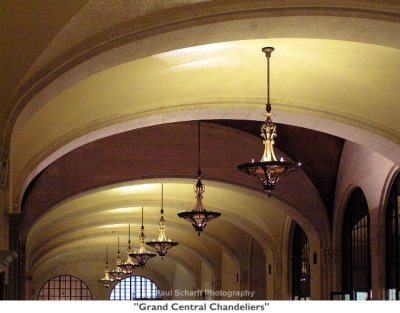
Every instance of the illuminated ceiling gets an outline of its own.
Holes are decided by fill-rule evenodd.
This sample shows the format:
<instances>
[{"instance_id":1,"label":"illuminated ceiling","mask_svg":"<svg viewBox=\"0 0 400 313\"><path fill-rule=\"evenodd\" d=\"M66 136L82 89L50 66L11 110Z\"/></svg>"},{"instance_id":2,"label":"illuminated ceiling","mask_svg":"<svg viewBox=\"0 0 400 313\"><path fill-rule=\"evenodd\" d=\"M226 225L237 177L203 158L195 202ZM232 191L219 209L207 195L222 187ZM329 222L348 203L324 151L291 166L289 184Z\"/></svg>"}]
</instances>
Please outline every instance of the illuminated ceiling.
<instances>
[{"instance_id":1,"label":"illuminated ceiling","mask_svg":"<svg viewBox=\"0 0 400 313\"><path fill-rule=\"evenodd\" d=\"M167 1L140 1L123 7L116 1L73 1L67 3L50 1L34 4L2 3L0 25L7 36L2 47L1 106L3 147L10 152L10 210L17 214L28 196L36 196L33 181L44 170L43 177L58 166L58 161L97 140L116 134L170 122L223 119L261 121L266 96L265 59L260 49L266 45L275 47L271 69L272 104L276 122L323 132L361 144L396 162L400 163L400 143L398 74L400 70L399 6L393 1L319 1L317 6L304 1ZM182 242L181 250L171 253L171 259L184 265L194 273L199 271L196 264L192 269L189 260L202 260L209 264L217 264L221 250L239 256L240 248L227 246L225 241L247 234L266 244L265 238L271 238L264 250L272 249L275 254L281 249L282 233L288 219L293 218L309 232L318 232L328 224L323 201L313 183L320 182L308 172L297 173L295 178L304 184L293 188L295 194L265 203L246 178L231 177L230 171L235 159L227 170L216 173L210 162L205 205L224 213L221 224L228 231L225 239L211 223L203 238L208 248L203 258L194 253L202 248L185 232L191 226L169 217L181 209L187 209L194 200L189 171L194 165L188 163L182 172L163 172L155 168L167 185L166 210L170 236ZM29 267L38 275L55 266L60 258L71 262L102 258L105 242L115 246L117 233L125 237L127 220L136 216L135 212L121 210L109 217L112 209L132 207L132 198L115 193L103 184L101 190L74 189L64 198L60 197L40 211L28 206L26 214L36 222L31 231L28 243ZM223 149L229 155L246 160L245 152L256 153L259 142L252 136L225 129L213 149ZM158 213L158 180L149 182L153 188L140 190L133 204L146 206L146 226L148 238L155 236ZM220 144L230 131L238 140L228 140L230 147ZM253 208L248 216L242 216L244 202ZM146 170L135 173L135 184L147 174ZM310 202L300 193L306 184ZM78 161L90 165L90 157ZM291 186L282 184L283 190L291 190ZM227 205L225 199L236 199ZM256 235L251 229L262 229ZM289 155L301 160L303 156ZM322 170L318 164L313 171Z\"/></svg>"},{"instance_id":2,"label":"illuminated ceiling","mask_svg":"<svg viewBox=\"0 0 400 313\"><path fill-rule=\"evenodd\" d=\"M12 141L12 151L19 151L14 155L11 172L18 185L27 179L23 175L32 170L37 158L41 158L63 145L92 131L114 125L113 129L104 132L100 136L133 128L176 120L189 120L198 117L261 120L265 95L265 61L260 49L264 44L275 46L276 50L271 68L271 81L273 110L276 114L274 121L320 130L373 147L374 141L373 136L382 135L394 141L398 140L399 129L396 112L400 91L397 87L397 75L400 70L400 52L396 49L366 44L329 40L305 39L270 39L222 43L184 49L144 58L105 70L76 84L44 105L32 106L24 111L17 122ZM349 126L339 128L337 122ZM373 134L363 136L362 131ZM85 142L93 140L86 136Z\"/></svg>"},{"instance_id":3,"label":"illuminated ceiling","mask_svg":"<svg viewBox=\"0 0 400 313\"><path fill-rule=\"evenodd\" d=\"M131 241L137 247L140 227L141 206L144 206L144 222L147 239L157 238L158 232L158 222L161 199L160 194L161 187L160 182L164 182L164 206L167 223L167 236L180 242L179 246L171 250L167 257L181 262L196 274L198 263L192 261L198 259L203 260L214 268L218 268L222 251L238 261L244 256L247 236L262 238L276 238L268 243L269 248L277 249L278 243L286 216L282 211L285 205L280 201L272 199L269 203L265 203L263 195L255 192L244 191L240 188L220 183L205 181L207 188L205 203L208 209L222 212L223 216L218 221L209 224L199 239L191 225L177 217L177 213L191 208L194 204L193 180L183 179L163 179L138 182L132 185L127 183L105 187L65 200L46 213L31 229L28 236L27 256L29 260L29 271L34 275L38 275L47 269L55 267L60 259L67 263L79 259L83 264L88 263L96 256L96 261L103 260L105 245L110 246L110 262L117 249L117 236L120 236L122 256L124 256L128 239L128 223L131 223Z\"/></svg>"}]
</instances>

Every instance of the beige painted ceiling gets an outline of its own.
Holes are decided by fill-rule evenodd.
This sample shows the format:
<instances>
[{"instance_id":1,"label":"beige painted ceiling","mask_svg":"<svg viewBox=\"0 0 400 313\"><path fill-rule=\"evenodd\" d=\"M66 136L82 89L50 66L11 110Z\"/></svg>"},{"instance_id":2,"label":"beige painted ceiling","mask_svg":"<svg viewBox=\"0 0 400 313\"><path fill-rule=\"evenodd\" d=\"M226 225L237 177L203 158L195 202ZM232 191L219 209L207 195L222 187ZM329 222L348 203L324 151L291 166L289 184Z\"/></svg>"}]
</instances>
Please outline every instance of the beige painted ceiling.
<instances>
[{"instance_id":1,"label":"beige painted ceiling","mask_svg":"<svg viewBox=\"0 0 400 313\"><path fill-rule=\"evenodd\" d=\"M124 4L118 1L82 1L74 0L65 5L48 1L32 6L23 6L17 2L2 3L2 29L8 37L1 47L5 72L2 103L4 127L3 145L6 151L11 144L11 168L10 172L11 199L20 199L23 189L38 172L61 155L88 141L120 131L164 122L204 118L263 119L260 110L265 100L265 60L260 52L261 46L272 45L276 47L272 62L272 94L276 121L305 127L334 134L370 147L397 162L399 157L399 130L396 122L398 110L397 101L399 94L396 84L399 67L399 7L397 1L321 1L317 4L306 1L140 1ZM11 203L9 207L18 210L19 203ZM25 49L27 41L34 49ZM145 116L152 121L138 121ZM102 132L92 137L93 130ZM111 130L104 127L115 126Z\"/></svg>"},{"instance_id":2,"label":"beige painted ceiling","mask_svg":"<svg viewBox=\"0 0 400 313\"><path fill-rule=\"evenodd\" d=\"M261 120L266 93L266 62L261 50L263 46L270 45L276 48L271 61L271 90L273 109L276 113L275 121L284 122L289 119L295 125L313 128L306 119L299 115L295 120L289 116L294 113L310 116L317 120L322 119L341 122L380 135L384 135L396 143L399 138L400 130L398 122L400 90L397 85L400 68L400 50L368 44L332 40L310 39L266 39L219 43L176 50L144 58L105 70L77 83L48 102L26 108L17 121L12 140L12 158L11 179L27 179L18 176L51 152L88 132L124 122L139 120L144 117L154 117L147 123L151 125L166 122L158 115L169 113L169 121L175 117L179 120L196 119L195 110L203 111L203 116L210 118L229 118ZM355 141L355 131L345 133L333 125L325 131ZM221 109L219 115L215 113L215 109ZM182 110L188 112L182 116Z\"/></svg>"},{"instance_id":3,"label":"beige painted ceiling","mask_svg":"<svg viewBox=\"0 0 400 313\"><path fill-rule=\"evenodd\" d=\"M272 198L267 202L262 194L226 184L209 181L204 181L206 188L204 203L208 210L222 212L221 218L211 222L199 238L197 234L188 222L178 218L176 214L193 208L195 202L193 188L194 181L186 179L164 179L141 181L110 186L82 194L64 201L47 212L29 231L27 243L28 275L39 275L50 268L56 267L60 259L67 263L79 260L83 263L90 263L94 256L103 261L105 246L109 245L110 255L114 256L117 249L117 236L120 236L122 258L124 257L128 238L128 224L131 224L131 239L135 248L137 247L141 220L141 207L144 206L144 219L145 233L148 240L157 238L159 213L161 205L161 187L160 182L164 182L164 206L167 223L167 237L179 242L178 246L171 250L167 257L184 265L196 275L198 263L202 261L216 269L220 267L221 253L225 253L239 263L245 255L247 238L254 237L263 238L262 246L274 249L279 247L286 216L283 212L285 204Z\"/></svg>"},{"instance_id":4,"label":"beige painted ceiling","mask_svg":"<svg viewBox=\"0 0 400 313\"><path fill-rule=\"evenodd\" d=\"M3 147L10 150L10 199L21 199L24 189L41 170L64 154L90 141L131 129L175 121L220 118L261 120L266 96L266 61L260 50L265 45L276 47L271 63L273 108L275 121L327 132L359 143L379 152L396 162L400 162L400 143L398 74L400 70L399 1L319 1L317 5L306 1L134 1L122 6L120 1L41 1L33 4L14 1L0 2L0 29L5 39L1 44L1 101L2 133L8 128L13 139L3 135ZM30 231L27 244L28 273L38 277L61 262L102 260L106 243L115 254L116 236L121 235L121 252L127 239L127 224L132 222L132 231L138 231L139 207L144 206L147 238L156 237L159 206L158 182L151 181L146 188L120 189L110 186L65 200L40 218ZM165 201L168 235L182 243L170 253L169 262L178 262L196 274L201 260L217 268L222 251L239 258L242 252L241 240L244 235L266 240L261 243L273 250L282 247L282 230L286 219L284 203L276 199L265 202L260 194L222 183L207 181L206 207L224 213L218 224L208 225L200 245L190 225L176 218L176 212L192 208L194 200L191 180L167 179ZM18 212L20 202L8 206ZM157 259L150 267L156 269L159 264Z\"/></svg>"}]
</instances>

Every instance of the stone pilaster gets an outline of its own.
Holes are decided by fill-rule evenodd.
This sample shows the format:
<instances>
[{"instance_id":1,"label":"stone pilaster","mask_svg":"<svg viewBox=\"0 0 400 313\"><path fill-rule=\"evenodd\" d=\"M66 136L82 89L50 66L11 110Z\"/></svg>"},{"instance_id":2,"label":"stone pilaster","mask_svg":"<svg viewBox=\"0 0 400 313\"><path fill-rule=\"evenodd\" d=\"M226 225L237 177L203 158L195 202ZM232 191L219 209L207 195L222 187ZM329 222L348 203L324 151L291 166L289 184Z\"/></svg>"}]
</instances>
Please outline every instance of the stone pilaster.
<instances>
[{"instance_id":1,"label":"stone pilaster","mask_svg":"<svg viewBox=\"0 0 400 313\"><path fill-rule=\"evenodd\" d=\"M322 248L320 253L321 273L321 289L322 299L326 300L330 299L330 293L334 291L334 286L333 282L334 282L335 269L338 268L337 264L339 260L337 250L331 247L329 248Z\"/></svg>"},{"instance_id":2,"label":"stone pilaster","mask_svg":"<svg viewBox=\"0 0 400 313\"><path fill-rule=\"evenodd\" d=\"M268 290L273 290L273 294L269 295L268 299L281 300L282 298L281 288L282 284L283 274L283 267L280 261L275 260L275 264L271 267L272 273L268 276L271 277L272 275L272 280L270 279L268 286L272 285L272 288L268 288Z\"/></svg>"},{"instance_id":3,"label":"stone pilaster","mask_svg":"<svg viewBox=\"0 0 400 313\"><path fill-rule=\"evenodd\" d=\"M371 238L371 244L370 248L371 254L371 276L372 300L384 300L385 298L386 285L385 266L385 248L384 250L385 245L383 236L376 236L375 238Z\"/></svg>"},{"instance_id":4,"label":"stone pilaster","mask_svg":"<svg viewBox=\"0 0 400 313\"><path fill-rule=\"evenodd\" d=\"M250 288L249 276L247 270L243 269L241 269L240 276L240 290L243 291L249 290ZM250 298L250 296L246 297L241 298L244 300L249 300Z\"/></svg>"},{"instance_id":5,"label":"stone pilaster","mask_svg":"<svg viewBox=\"0 0 400 313\"><path fill-rule=\"evenodd\" d=\"M23 281L23 277L21 275L21 248L19 234L21 225L24 217L20 214L9 214L9 246L10 250L17 254L16 260L10 264L9 268L8 287L8 296L10 300L21 300L21 294L20 290L22 286L21 285L21 281Z\"/></svg>"}]
</instances>

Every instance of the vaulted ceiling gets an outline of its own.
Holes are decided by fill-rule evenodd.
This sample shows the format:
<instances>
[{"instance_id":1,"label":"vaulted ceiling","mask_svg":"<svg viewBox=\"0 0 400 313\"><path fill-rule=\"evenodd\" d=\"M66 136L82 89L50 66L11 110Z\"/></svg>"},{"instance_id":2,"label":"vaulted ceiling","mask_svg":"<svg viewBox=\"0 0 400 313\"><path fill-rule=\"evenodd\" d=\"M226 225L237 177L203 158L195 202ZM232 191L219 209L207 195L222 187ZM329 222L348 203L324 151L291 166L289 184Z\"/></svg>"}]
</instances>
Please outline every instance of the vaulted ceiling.
<instances>
[{"instance_id":1,"label":"vaulted ceiling","mask_svg":"<svg viewBox=\"0 0 400 313\"><path fill-rule=\"evenodd\" d=\"M216 226L211 225L204 239L210 249L201 253L209 263L218 262L212 250L241 255L226 243L243 235L253 237L274 255L281 249L282 231L290 218L294 219L310 232L321 234L332 217L337 173L344 141L353 141L379 153L395 162L400 163L400 143L398 74L400 70L400 7L396 1L319 1L317 5L306 1L130 1L74 1L0 2L0 31L4 39L1 44L0 108L3 155L10 155L8 177L8 207L15 213L22 211L28 219L24 229L32 268L45 271L43 264L57 264L56 254L65 255L74 247L82 249L69 255L70 259L100 255L103 242L114 244L116 233L126 239L126 226L130 218L137 229L138 207L144 205L150 237L155 236L159 204L158 188L161 182L166 183L166 205L171 235L182 241L182 252L171 256L186 265L202 247L186 234L187 225L173 218L178 210L190 207L193 199L192 187L196 166L194 121L202 119L205 128L204 169L208 188L206 197L211 208L224 212L221 223L228 237L221 237ZM256 183L235 169L237 164L261 157L262 148L258 130L262 120L266 93L266 62L260 48L268 45L276 48L271 60L271 91L274 119L278 124L277 148L280 154L303 162L303 169L294 175L295 184L282 182L281 189L267 202ZM114 192L126 186L127 193Z\"/></svg>"}]
</instances>

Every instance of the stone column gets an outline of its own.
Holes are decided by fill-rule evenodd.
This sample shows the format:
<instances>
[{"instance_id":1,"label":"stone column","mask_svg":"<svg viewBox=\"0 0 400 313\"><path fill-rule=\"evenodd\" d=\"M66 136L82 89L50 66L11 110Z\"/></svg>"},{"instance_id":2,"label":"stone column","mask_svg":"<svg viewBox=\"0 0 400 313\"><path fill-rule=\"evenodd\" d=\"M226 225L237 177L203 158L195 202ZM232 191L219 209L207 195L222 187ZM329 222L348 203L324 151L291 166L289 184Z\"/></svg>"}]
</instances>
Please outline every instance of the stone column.
<instances>
[{"instance_id":1,"label":"stone column","mask_svg":"<svg viewBox=\"0 0 400 313\"><path fill-rule=\"evenodd\" d=\"M13 214L15 213L9 215L9 249L15 252L18 256L15 261L10 264L9 269L8 290L8 294L9 300L21 300L21 281L23 278L21 275L21 256L20 241L19 237L20 227L24 217L20 214Z\"/></svg>"},{"instance_id":2,"label":"stone column","mask_svg":"<svg viewBox=\"0 0 400 313\"><path fill-rule=\"evenodd\" d=\"M275 273L273 265L268 262L265 263L266 284L266 299L272 300L276 300L277 299L276 295L276 291L275 288L277 283L276 280Z\"/></svg>"},{"instance_id":3,"label":"stone column","mask_svg":"<svg viewBox=\"0 0 400 313\"><path fill-rule=\"evenodd\" d=\"M385 254L384 245L384 241L383 236L379 236L379 234L374 237L371 231L370 249L371 253L371 278L372 300L384 300L386 297L385 293L386 291Z\"/></svg>"},{"instance_id":4,"label":"stone column","mask_svg":"<svg viewBox=\"0 0 400 313\"><path fill-rule=\"evenodd\" d=\"M0 203L3 205L0 205L0 250L4 250L8 249L8 238L6 220L5 216L7 215L8 211L8 207L2 204L7 203L8 195L8 184L7 180L9 171L9 154L8 149L0 148Z\"/></svg>"},{"instance_id":5,"label":"stone column","mask_svg":"<svg viewBox=\"0 0 400 313\"><path fill-rule=\"evenodd\" d=\"M282 282L284 278L283 271L283 267L280 261L275 260L275 264L273 265L271 269L272 271L271 275L268 276L273 278L269 280L268 287L268 291L272 290L274 292L267 298L269 299L278 300L282 300Z\"/></svg>"},{"instance_id":6,"label":"stone column","mask_svg":"<svg viewBox=\"0 0 400 313\"><path fill-rule=\"evenodd\" d=\"M221 277L222 276L216 275L213 285L214 291L220 291L221 289ZM221 297L218 292L218 295L215 296L213 300L221 300Z\"/></svg>"},{"instance_id":7,"label":"stone column","mask_svg":"<svg viewBox=\"0 0 400 313\"><path fill-rule=\"evenodd\" d=\"M332 248L322 248L321 251L321 256L320 260L321 264L321 275L322 273L321 289L322 299L329 300L330 298L330 293L334 290L333 283L334 279L335 271L338 267L337 265L338 260L337 253L336 249Z\"/></svg>"},{"instance_id":8,"label":"stone column","mask_svg":"<svg viewBox=\"0 0 400 313\"><path fill-rule=\"evenodd\" d=\"M0 250L0 300L7 300L9 299L8 292L8 280L9 282L8 276L10 264L17 258L17 254L13 251L5 250Z\"/></svg>"},{"instance_id":9,"label":"stone column","mask_svg":"<svg viewBox=\"0 0 400 313\"><path fill-rule=\"evenodd\" d=\"M246 291L250 290L250 286L249 277L247 269L243 268L241 268L240 271L240 291ZM242 297L242 300L249 300L251 299L249 295Z\"/></svg>"}]
</instances>

